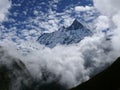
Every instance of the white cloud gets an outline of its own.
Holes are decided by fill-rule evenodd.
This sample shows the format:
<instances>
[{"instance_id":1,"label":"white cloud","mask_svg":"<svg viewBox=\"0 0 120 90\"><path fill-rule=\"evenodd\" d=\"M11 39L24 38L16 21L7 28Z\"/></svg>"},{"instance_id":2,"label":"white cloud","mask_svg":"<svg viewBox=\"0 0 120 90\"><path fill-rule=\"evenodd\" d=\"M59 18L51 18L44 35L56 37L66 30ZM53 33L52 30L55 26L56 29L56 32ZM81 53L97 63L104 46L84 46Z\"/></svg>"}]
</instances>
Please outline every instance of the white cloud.
<instances>
[{"instance_id":1,"label":"white cloud","mask_svg":"<svg viewBox=\"0 0 120 90\"><path fill-rule=\"evenodd\" d=\"M102 16L102 15L98 17L95 23L96 29L98 31L104 30L109 28L110 26L110 22L108 17L106 16Z\"/></svg>"},{"instance_id":2,"label":"white cloud","mask_svg":"<svg viewBox=\"0 0 120 90\"><path fill-rule=\"evenodd\" d=\"M106 16L111 16L119 11L120 5L119 6L120 1L118 0L93 0L94 2L95 7L103 14L108 15Z\"/></svg>"},{"instance_id":3,"label":"white cloud","mask_svg":"<svg viewBox=\"0 0 120 90\"><path fill-rule=\"evenodd\" d=\"M103 14L107 16L105 17L108 17L110 25L110 29L113 36L111 38L111 43L113 50L114 54L113 52L114 56L116 56L116 57L120 56L120 41L119 43L120 35L120 19L119 21L120 17L120 4L119 6L120 0L94 0L95 5L98 10Z\"/></svg>"},{"instance_id":4,"label":"white cloud","mask_svg":"<svg viewBox=\"0 0 120 90\"><path fill-rule=\"evenodd\" d=\"M10 9L11 5L11 1L7 0L0 0L0 22L4 21L5 20L7 15L9 11L8 10Z\"/></svg>"},{"instance_id":5,"label":"white cloud","mask_svg":"<svg viewBox=\"0 0 120 90\"><path fill-rule=\"evenodd\" d=\"M120 35L120 23L119 19L120 17L120 13L119 13L115 15L114 15L112 19L112 20L116 26L116 27L113 31L113 33L114 35L112 40L113 46L116 51L116 53L115 53L118 57L120 54L119 55L120 51L120 41L119 43Z\"/></svg>"},{"instance_id":6,"label":"white cloud","mask_svg":"<svg viewBox=\"0 0 120 90\"><path fill-rule=\"evenodd\" d=\"M103 14L107 16L105 17L108 17L110 25L111 32L113 35L111 39L112 43L111 43L113 48L115 52L114 51L114 56L115 54L117 58L118 57L120 52L120 41L119 43L120 35L120 20L119 22L120 14L120 4L119 6L120 0L94 0L95 5L98 10Z\"/></svg>"},{"instance_id":7,"label":"white cloud","mask_svg":"<svg viewBox=\"0 0 120 90\"><path fill-rule=\"evenodd\" d=\"M75 9L76 12L84 11L88 11L93 9L93 7L91 6L76 6Z\"/></svg>"}]
</instances>

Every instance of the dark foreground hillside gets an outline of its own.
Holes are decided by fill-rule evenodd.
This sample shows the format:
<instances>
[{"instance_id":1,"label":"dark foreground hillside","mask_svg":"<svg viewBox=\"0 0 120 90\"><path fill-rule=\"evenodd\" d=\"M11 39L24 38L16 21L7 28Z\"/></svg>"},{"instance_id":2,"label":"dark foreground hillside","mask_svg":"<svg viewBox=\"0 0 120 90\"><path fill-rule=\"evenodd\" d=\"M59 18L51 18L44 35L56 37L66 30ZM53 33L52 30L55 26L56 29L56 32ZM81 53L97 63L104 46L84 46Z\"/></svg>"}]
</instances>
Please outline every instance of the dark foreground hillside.
<instances>
[{"instance_id":1,"label":"dark foreground hillside","mask_svg":"<svg viewBox=\"0 0 120 90\"><path fill-rule=\"evenodd\" d=\"M95 76L89 80L87 82L83 83L80 85L70 90L120 90L120 56L111 66L102 72Z\"/></svg>"}]
</instances>

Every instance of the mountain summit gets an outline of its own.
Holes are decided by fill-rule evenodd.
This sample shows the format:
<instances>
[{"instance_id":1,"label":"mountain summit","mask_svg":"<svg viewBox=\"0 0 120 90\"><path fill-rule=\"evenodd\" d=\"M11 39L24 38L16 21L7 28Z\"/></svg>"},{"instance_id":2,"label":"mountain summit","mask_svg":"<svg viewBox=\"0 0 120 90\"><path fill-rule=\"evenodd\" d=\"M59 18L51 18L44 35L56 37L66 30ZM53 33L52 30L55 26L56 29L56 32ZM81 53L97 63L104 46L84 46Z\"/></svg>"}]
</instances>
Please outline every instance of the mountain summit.
<instances>
[{"instance_id":1,"label":"mountain summit","mask_svg":"<svg viewBox=\"0 0 120 90\"><path fill-rule=\"evenodd\" d=\"M37 41L41 44L42 44L48 47L52 48L56 46L58 44L65 45L63 44L67 45L80 42L83 38L84 40L84 37L91 36L92 34L92 32L77 20L75 19L71 25L69 27L65 28L61 28L57 31L55 31L51 33L44 33L39 37Z\"/></svg>"},{"instance_id":2,"label":"mountain summit","mask_svg":"<svg viewBox=\"0 0 120 90\"><path fill-rule=\"evenodd\" d=\"M84 27L77 19L75 19L72 24L72 25L67 28L69 30L75 30L80 29Z\"/></svg>"}]
</instances>

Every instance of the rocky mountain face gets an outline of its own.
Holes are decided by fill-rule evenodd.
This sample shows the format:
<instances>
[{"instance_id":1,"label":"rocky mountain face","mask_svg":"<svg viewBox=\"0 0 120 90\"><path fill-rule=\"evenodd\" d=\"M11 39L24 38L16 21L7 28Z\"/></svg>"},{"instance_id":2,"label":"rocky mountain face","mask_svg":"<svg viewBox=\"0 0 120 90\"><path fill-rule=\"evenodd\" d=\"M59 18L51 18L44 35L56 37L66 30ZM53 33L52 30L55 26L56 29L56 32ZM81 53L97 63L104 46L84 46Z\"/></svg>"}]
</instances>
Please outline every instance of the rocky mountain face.
<instances>
[{"instance_id":1,"label":"rocky mountain face","mask_svg":"<svg viewBox=\"0 0 120 90\"><path fill-rule=\"evenodd\" d=\"M85 82L78 86L70 90L120 90L120 56L112 65L102 72L98 74L86 82Z\"/></svg>"},{"instance_id":2,"label":"rocky mountain face","mask_svg":"<svg viewBox=\"0 0 120 90\"><path fill-rule=\"evenodd\" d=\"M48 47L52 48L56 46L58 44L65 45L63 44L67 45L80 42L81 40L88 36L91 36L92 34L92 32L87 28L85 27L87 26L85 26L78 21L77 20L73 20L75 21L68 27L67 28L63 27L61 28L57 31L50 33L44 33L39 37L37 41L41 44L42 44Z\"/></svg>"}]
</instances>

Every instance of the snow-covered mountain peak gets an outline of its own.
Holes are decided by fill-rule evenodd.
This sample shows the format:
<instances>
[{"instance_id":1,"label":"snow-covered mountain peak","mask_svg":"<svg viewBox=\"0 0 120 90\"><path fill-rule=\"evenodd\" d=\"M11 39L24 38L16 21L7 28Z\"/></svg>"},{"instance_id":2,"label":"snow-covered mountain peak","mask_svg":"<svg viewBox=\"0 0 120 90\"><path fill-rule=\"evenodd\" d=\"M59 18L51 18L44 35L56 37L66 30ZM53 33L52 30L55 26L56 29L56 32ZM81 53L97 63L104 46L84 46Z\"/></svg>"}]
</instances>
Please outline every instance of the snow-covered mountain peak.
<instances>
[{"instance_id":1,"label":"snow-covered mountain peak","mask_svg":"<svg viewBox=\"0 0 120 90\"><path fill-rule=\"evenodd\" d=\"M89 36L93 35L92 34L92 33L86 26L82 25L79 21L75 19L71 25L69 27L65 28L66 27L62 28L64 27L61 28L57 31L50 33L43 33L38 39L38 41L39 43L51 48L55 47L58 43L59 44L64 45L64 44L66 45L80 42L83 38L84 40L84 37Z\"/></svg>"}]
</instances>

